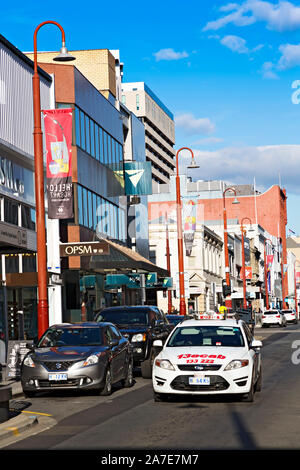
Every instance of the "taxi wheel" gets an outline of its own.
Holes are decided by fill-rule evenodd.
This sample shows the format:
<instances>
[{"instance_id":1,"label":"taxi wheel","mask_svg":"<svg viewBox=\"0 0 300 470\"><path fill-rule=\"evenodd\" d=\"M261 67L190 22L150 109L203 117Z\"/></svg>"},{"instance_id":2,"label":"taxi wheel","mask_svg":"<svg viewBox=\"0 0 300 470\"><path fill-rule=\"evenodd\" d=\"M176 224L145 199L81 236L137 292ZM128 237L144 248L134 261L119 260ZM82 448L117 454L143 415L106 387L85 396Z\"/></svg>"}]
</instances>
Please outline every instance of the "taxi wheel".
<instances>
[{"instance_id":1,"label":"taxi wheel","mask_svg":"<svg viewBox=\"0 0 300 470\"><path fill-rule=\"evenodd\" d=\"M112 391L112 382L111 373L109 368L107 368L105 378L105 383L103 388L101 388L100 393L101 396L107 396L111 395Z\"/></svg>"},{"instance_id":2,"label":"taxi wheel","mask_svg":"<svg viewBox=\"0 0 300 470\"><path fill-rule=\"evenodd\" d=\"M259 376L255 386L255 392L260 392L262 388L262 370L260 370Z\"/></svg>"},{"instance_id":3,"label":"taxi wheel","mask_svg":"<svg viewBox=\"0 0 300 470\"><path fill-rule=\"evenodd\" d=\"M254 400L255 387L254 384L253 379L253 375L252 373L252 378L251 387L248 393L243 395L242 400L244 402L253 402Z\"/></svg>"}]
</instances>

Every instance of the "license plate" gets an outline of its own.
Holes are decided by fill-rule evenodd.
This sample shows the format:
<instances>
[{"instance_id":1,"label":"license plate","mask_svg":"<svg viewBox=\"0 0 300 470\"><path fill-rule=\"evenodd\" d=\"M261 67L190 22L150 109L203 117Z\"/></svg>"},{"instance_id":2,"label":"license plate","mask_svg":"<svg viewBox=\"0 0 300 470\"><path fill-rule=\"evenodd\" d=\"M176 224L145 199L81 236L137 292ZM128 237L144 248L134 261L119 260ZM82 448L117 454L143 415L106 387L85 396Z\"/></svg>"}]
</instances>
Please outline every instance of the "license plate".
<instances>
[{"instance_id":1,"label":"license plate","mask_svg":"<svg viewBox=\"0 0 300 470\"><path fill-rule=\"evenodd\" d=\"M68 379L67 374L63 373L57 373L55 374L49 374L48 379L49 377L49 381L63 381Z\"/></svg>"},{"instance_id":2,"label":"license plate","mask_svg":"<svg viewBox=\"0 0 300 470\"><path fill-rule=\"evenodd\" d=\"M192 385L210 385L210 378L208 377L189 377L189 384Z\"/></svg>"}]
</instances>

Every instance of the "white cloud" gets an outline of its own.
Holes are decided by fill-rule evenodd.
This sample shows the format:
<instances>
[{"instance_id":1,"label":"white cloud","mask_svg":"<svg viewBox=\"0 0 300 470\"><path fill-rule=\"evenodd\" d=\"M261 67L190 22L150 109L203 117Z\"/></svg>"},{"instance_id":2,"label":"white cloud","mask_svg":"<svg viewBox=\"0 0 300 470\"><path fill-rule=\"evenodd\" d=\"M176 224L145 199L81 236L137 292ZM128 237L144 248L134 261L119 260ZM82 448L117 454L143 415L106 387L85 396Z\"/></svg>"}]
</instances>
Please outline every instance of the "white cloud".
<instances>
[{"instance_id":1,"label":"white cloud","mask_svg":"<svg viewBox=\"0 0 300 470\"><path fill-rule=\"evenodd\" d=\"M201 167L193 172L193 179L219 179L231 182L235 184L251 184L255 176L257 186L265 189L275 184L278 184L279 174L282 182L282 186L286 188L289 193L300 194L299 177L300 155L300 145L275 145L273 146L247 147L226 147L213 151L193 150L197 163ZM184 154L180 166L185 167L191 156Z\"/></svg>"},{"instance_id":2,"label":"white cloud","mask_svg":"<svg viewBox=\"0 0 300 470\"><path fill-rule=\"evenodd\" d=\"M300 45L284 44L279 47L279 49L282 55L278 63L278 68L279 70L283 70L291 68L300 65Z\"/></svg>"},{"instance_id":3,"label":"white cloud","mask_svg":"<svg viewBox=\"0 0 300 470\"><path fill-rule=\"evenodd\" d=\"M227 47L234 52L238 52L240 54L248 54L249 50L247 46L246 45L246 41L242 38L238 36L232 35L227 35L220 40L221 44Z\"/></svg>"},{"instance_id":4,"label":"white cloud","mask_svg":"<svg viewBox=\"0 0 300 470\"><path fill-rule=\"evenodd\" d=\"M185 134L190 135L203 134L207 135L213 133L215 130L215 124L208 118L197 118L191 113L186 113L175 116L175 125L183 130Z\"/></svg>"},{"instance_id":5,"label":"white cloud","mask_svg":"<svg viewBox=\"0 0 300 470\"><path fill-rule=\"evenodd\" d=\"M256 23L261 21L266 23L268 29L279 31L295 30L300 27L300 7L288 1L283 1L279 0L276 4L262 0L246 0L241 5L237 4L231 3L221 8L220 11L225 12L231 11L230 13L216 20L209 22L204 28L204 30L217 30L229 24L233 24L237 26L244 26Z\"/></svg>"},{"instance_id":6,"label":"white cloud","mask_svg":"<svg viewBox=\"0 0 300 470\"><path fill-rule=\"evenodd\" d=\"M162 49L152 55L156 56L155 57L156 61L166 60L167 61L179 60L180 59L186 58L190 55L185 51L181 52L175 52L174 49L168 48L164 49Z\"/></svg>"},{"instance_id":7,"label":"white cloud","mask_svg":"<svg viewBox=\"0 0 300 470\"><path fill-rule=\"evenodd\" d=\"M268 79L273 79L271 80L277 79L279 78L275 71L274 70L276 69L276 65L275 65L271 62L265 62L262 67L261 74L262 72L263 78Z\"/></svg>"}]
</instances>

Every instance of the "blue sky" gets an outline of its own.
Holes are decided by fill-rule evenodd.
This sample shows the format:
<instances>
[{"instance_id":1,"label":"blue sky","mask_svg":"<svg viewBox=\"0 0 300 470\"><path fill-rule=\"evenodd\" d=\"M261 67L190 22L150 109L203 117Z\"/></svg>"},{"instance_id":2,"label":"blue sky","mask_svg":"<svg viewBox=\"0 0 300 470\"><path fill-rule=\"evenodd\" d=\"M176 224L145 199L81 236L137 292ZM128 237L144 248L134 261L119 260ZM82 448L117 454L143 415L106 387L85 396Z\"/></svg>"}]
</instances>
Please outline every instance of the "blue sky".
<instances>
[{"instance_id":1,"label":"blue sky","mask_svg":"<svg viewBox=\"0 0 300 470\"><path fill-rule=\"evenodd\" d=\"M174 114L176 122L176 149L184 145L193 149L200 165L193 177L201 179L224 179L232 183L253 183L254 179L258 188L263 190L280 181L288 193L288 227L300 235L300 219L298 215L300 202L300 96L297 92L300 87L300 1L256 0L218 0L156 1L146 4L139 1L117 1L104 5L95 1L86 2L84 9L82 2L66 0L40 4L31 0L25 3L15 0L12 4L6 3L1 10L1 33L22 51L32 51L33 31L41 21L56 20L65 28L68 49L89 49L98 48L119 49L124 66L124 81L145 81ZM38 50L57 50L60 43L59 31L51 25L41 29L38 36ZM182 155L182 164L187 163Z\"/></svg>"}]
</instances>

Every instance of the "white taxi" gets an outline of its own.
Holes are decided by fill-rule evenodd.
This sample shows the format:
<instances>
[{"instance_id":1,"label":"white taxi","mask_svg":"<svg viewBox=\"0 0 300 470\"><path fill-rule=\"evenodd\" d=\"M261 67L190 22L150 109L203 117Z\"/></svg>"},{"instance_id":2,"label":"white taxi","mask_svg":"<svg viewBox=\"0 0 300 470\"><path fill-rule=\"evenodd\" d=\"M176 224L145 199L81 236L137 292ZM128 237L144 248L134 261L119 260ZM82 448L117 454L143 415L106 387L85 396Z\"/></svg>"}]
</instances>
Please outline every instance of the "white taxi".
<instances>
[{"instance_id":1,"label":"white taxi","mask_svg":"<svg viewBox=\"0 0 300 470\"><path fill-rule=\"evenodd\" d=\"M152 375L152 381L155 401L166 401L170 395L236 394L241 396L244 401L252 402L254 398L254 393L261 390L262 373L261 364L261 351L262 343L254 338L250 330L244 321L233 319L208 319L204 320L188 320L176 326L168 338L163 348L154 361ZM156 340L153 346L162 347L162 341Z\"/></svg>"}]
</instances>

